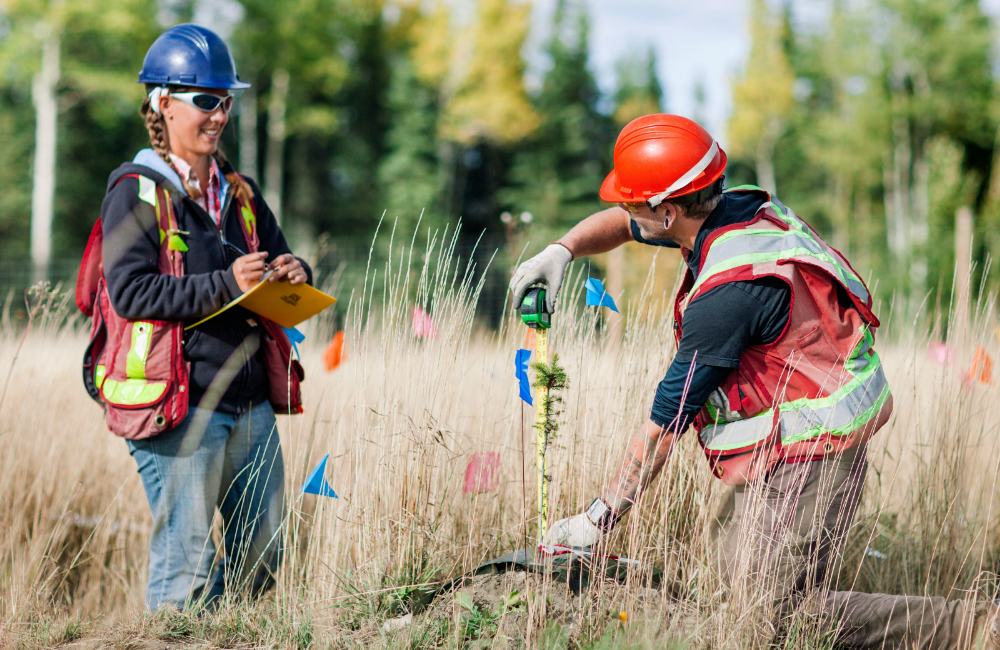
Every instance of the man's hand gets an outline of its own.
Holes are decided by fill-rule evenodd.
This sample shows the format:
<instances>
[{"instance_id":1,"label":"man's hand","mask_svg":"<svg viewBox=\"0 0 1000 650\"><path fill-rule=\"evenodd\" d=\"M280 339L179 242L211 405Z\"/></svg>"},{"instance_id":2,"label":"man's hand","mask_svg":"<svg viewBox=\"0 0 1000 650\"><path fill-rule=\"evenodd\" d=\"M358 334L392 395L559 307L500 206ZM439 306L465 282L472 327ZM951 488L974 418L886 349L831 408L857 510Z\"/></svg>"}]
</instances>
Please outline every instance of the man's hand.
<instances>
[{"instance_id":1,"label":"man's hand","mask_svg":"<svg viewBox=\"0 0 1000 650\"><path fill-rule=\"evenodd\" d=\"M551 526L543 537L542 544L550 546L557 545L587 549L596 544L603 537L603 532L591 521L586 512L558 521Z\"/></svg>"},{"instance_id":2,"label":"man's hand","mask_svg":"<svg viewBox=\"0 0 1000 650\"><path fill-rule=\"evenodd\" d=\"M270 267L276 269L269 279L270 282L287 280L290 284L298 284L306 282L308 277L301 263L297 258L290 254L284 254L277 257Z\"/></svg>"},{"instance_id":3,"label":"man's hand","mask_svg":"<svg viewBox=\"0 0 1000 650\"><path fill-rule=\"evenodd\" d=\"M541 282L546 284L548 288L546 292L546 308L549 313L554 313L556 298L567 268L573 257L572 253L565 247L559 244L550 244L539 254L521 264L515 272L510 283L510 289L513 295L514 309L519 309L523 298L529 287L533 284Z\"/></svg>"},{"instance_id":4,"label":"man's hand","mask_svg":"<svg viewBox=\"0 0 1000 650\"><path fill-rule=\"evenodd\" d=\"M262 252L251 253L240 257L235 260L233 264L233 271L237 284L243 293L250 291L262 278L267 268L265 261L269 253L261 251Z\"/></svg>"}]
</instances>

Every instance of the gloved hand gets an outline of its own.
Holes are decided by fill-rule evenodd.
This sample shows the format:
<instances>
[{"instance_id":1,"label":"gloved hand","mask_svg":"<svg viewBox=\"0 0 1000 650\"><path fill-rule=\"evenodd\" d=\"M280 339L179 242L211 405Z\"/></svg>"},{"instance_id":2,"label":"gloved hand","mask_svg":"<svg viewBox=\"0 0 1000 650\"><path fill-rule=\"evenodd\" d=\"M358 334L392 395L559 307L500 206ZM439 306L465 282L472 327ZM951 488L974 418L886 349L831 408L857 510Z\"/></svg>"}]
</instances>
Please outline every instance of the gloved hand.
<instances>
[{"instance_id":1,"label":"gloved hand","mask_svg":"<svg viewBox=\"0 0 1000 650\"><path fill-rule=\"evenodd\" d=\"M547 284L546 299L546 308L549 313L554 313L556 298L567 268L573 257L571 252L564 246L557 244L550 244L542 252L521 264L516 270L510 283L510 289L513 295L514 309L519 309L524 295L532 284L541 282Z\"/></svg>"},{"instance_id":2,"label":"gloved hand","mask_svg":"<svg viewBox=\"0 0 1000 650\"><path fill-rule=\"evenodd\" d=\"M557 521L549 527L542 539L542 544L548 546L559 545L586 549L596 544L603 537L603 532L591 521L586 512Z\"/></svg>"}]
</instances>

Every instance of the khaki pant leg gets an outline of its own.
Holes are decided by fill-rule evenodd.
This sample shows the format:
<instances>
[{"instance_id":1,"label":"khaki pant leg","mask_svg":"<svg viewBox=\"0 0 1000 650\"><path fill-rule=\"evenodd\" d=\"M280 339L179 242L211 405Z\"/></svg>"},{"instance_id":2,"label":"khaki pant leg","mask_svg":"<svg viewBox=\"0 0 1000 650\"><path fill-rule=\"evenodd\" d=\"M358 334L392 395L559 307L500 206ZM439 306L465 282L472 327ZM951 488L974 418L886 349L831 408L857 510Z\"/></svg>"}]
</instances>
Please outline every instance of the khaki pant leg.
<instances>
[{"instance_id":1,"label":"khaki pant leg","mask_svg":"<svg viewBox=\"0 0 1000 650\"><path fill-rule=\"evenodd\" d=\"M726 486L723 498L715 517L710 524L710 537L713 542L717 542L724 537L731 524L736 511L736 493L738 488L735 486Z\"/></svg>"},{"instance_id":2,"label":"khaki pant leg","mask_svg":"<svg viewBox=\"0 0 1000 650\"><path fill-rule=\"evenodd\" d=\"M736 602L771 604L770 620L775 630L807 593L823 584L831 558L839 547L855 514L866 469L864 451L849 450L838 456L816 461L780 464L763 481L736 488L734 514L719 542L720 571L729 581Z\"/></svg>"},{"instance_id":3,"label":"khaki pant leg","mask_svg":"<svg viewBox=\"0 0 1000 650\"><path fill-rule=\"evenodd\" d=\"M730 522L720 531L719 548L720 571L727 577L737 599L742 596L749 603L770 600L775 630L811 590L824 589L829 568L839 557L840 549L857 510L867 469L864 450L850 450L840 456L806 463L790 463L777 467L763 483L734 489ZM949 601L935 598L827 591L823 602L824 618L838 626L835 648L874 649L956 650L970 648L976 624L981 624L985 613L970 600Z\"/></svg>"},{"instance_id":4,"label":"khaki pant leg","mask_svg":"<svg viewBox=\"0 0 1000 650\"><path fill-rule=\"evenodd\" d=\"M804 563L814 559L813 574L822 579L831 553L842 541L856 511L866 470L863 452L859 458L857 450L848 450L841 455L822 460L778 465L762 482L735 487L733 513L720 538L720 553L725 575L732 581L753 568L755 573L764 572L753 580L777 581L779 599L808 586Z\"/></svg>"},{"instance_id":5,"label":"khaki pant leg","mask_svg":"<svg viewBox=\"0 0 1000 650\"><path fill-rule=\"evenodd\" d=\"M986 613L970 600L947 601L943 598L902 596L853 592L828 592L824 606L830 616L836 616L839 629L836 638L836 647L864 649L875 648L918 650L956 650L972 648L974 625L983 621Z\"/></svg>"}]
</instances>

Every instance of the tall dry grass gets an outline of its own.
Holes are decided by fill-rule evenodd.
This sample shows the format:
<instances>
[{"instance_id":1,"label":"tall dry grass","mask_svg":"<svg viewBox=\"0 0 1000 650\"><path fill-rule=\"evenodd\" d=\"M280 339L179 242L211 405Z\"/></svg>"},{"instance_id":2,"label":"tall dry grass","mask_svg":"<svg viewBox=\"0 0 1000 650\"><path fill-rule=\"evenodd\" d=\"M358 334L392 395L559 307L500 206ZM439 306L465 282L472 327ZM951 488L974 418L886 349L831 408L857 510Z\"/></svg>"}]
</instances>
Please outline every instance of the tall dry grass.
<instances>
[{"instance_id":1,"label":"tall dry grass","mask_svg":"<svg viewBox=\"0 0 1000 650\"><path fill-rule=\"evenodd\" d=\"M263 645L420 644L380 632L382 621L405 612L446 578L456 576L535 537L533 413L519 402L511 361L526 332L509 313L499 331L486 330L473 318L482 270L457 264L450 239L398 246L389 265L369 269L366 284L338 304L346 329L347 362L328 375L319 360L329 324L314 322L301 349L307 375L305 416L278 417L286 464L288 508L285 564L265 611L235 604L226 623L262 616L273 622L250 640ZM124 443L106 430L100 408L87 398L80 381L80 359L87 336L79 324L54 305L27 332L6 320L0 334L0 381L10 368L12 377L0 409L0 643L27 643L43 621L83 621L76 633L144 634L159 626L142 612L150 516L137 471ZM926 354L931 337L914 326L896 342L878 344L896 402L895 416L870 447L871 465L865 495L835 580L838 588L959 597L972 586L987 592L998 561L998 388L965 378L976 344L998 359L993 303L983 305L949 365L939 365ZM565 365L570 381L552 454L551 510L555 519L582 511L614 473L627 440L643 419L674 351L669 295L645 292L629 301L625 318L584 309L579 267L564 290L549 344ZM755 617L728 604L726 588L716 574L709 535L724 487L708 472L693 436L688 436L636 511L615 532L609 548L664 569L659 621L628 638L640 643L684 638L694 647L747 647ZM599 585L576 601L579 613L572 643L583 646L615 630ZM462 480L470 452L499 451L502 477L497 492L463 495ZM299 494L304 477L329 452L327 477L341 498L334 500ZM416 338L410 326L414 304L434 315L437 337ZM627 591L612 596L627 610Z\"/></svg>"}]
</instances>

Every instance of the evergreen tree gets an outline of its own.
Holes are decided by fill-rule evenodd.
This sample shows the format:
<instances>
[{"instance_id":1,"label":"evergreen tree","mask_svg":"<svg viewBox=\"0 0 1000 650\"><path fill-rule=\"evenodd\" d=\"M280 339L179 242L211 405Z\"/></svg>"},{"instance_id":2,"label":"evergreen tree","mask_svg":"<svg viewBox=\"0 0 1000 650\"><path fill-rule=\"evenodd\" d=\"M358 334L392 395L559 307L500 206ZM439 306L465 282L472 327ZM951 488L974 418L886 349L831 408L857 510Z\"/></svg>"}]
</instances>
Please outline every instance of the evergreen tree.
<instances>
[{"instance_id":1,"label":"evergreen tree","mask_svg":"<svg viewBox=\"0 0 1000 650\"><path fill-rule=\"evenodd\" d=\"M553 237L592 213L607 206L599 198L600 186L610 167L610 151L614 136L609 119L598 111L599 91L588 67L589 21L583 4L560 0L556 7L551 34L546 49L552 64L533 103L541 117L541 123L534 137L519 148L515 155L509 178L511 186L502 193L502 201L514 212L528 211L534 215L542 230L534 239L538 242L550 241Z\"/></svg>"},{"instance_id":2,"label":"evergreen tree","mask_svg":"<svg viewBox=\"0 0 1000 650\"><path fill-rule=\"evenodd\" d=\"M436 229L444 224L444 207L442 203L443 180L438 138L440 87L448 73L450 18L446 7L441 2L429 16L418 15L406 26L400 53L394 57L388 96L388 108L391 125L386 137L386 154L380 162L378 185L383 188L388 220L398 219L397 230L409 235L423 211L422 228Z\"/></svg>"},{"instance_id":3,"label":"evergreen tree","mask_svg":"<svg viewBox=\"0 0 1000 650\"><path fill-rule=\"evenodd\" d=\"M386 152L386 134L389 128L388 93L390 83L389 61L396 53L389 49L388 30L383 18L381 2L378 6L359 10L354 22L350 24L348 34L351 46L348 59L351 72L335 101L342 107L343 119L334 141L331 165L338 180L331 202L325 206L326 215L320 222L335 235L367 235L373 232L386 207L381 199L389 192L378 185L380 161Z\"/></svg>"}]
</instances>

